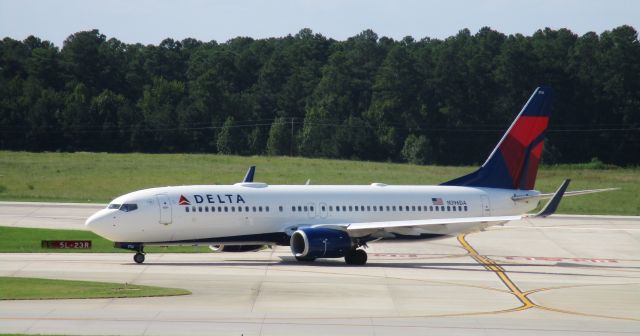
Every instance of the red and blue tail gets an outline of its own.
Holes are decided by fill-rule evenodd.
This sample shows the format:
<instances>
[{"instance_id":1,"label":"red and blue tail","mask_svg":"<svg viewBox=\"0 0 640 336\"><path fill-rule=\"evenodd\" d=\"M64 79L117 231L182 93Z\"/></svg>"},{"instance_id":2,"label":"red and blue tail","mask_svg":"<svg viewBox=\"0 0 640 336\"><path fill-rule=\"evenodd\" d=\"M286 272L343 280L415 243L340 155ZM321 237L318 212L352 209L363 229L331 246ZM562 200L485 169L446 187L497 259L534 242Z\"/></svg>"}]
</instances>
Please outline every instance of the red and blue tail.
<instances>
[{"instance_id":1,"label":"red and blue tail","mask_svg":"<svg viewBox=\"0 0 640 336\"><path fill-rule=\"evenodd\" d=\"M550 87L538 87L530 98L484 164L474 172L441 184L443 185L466 186L494 188L531 190L534 188L537 172L543 149L545 132L547 128L551 109L552 91Z\"/></svg>"}]
</instances>

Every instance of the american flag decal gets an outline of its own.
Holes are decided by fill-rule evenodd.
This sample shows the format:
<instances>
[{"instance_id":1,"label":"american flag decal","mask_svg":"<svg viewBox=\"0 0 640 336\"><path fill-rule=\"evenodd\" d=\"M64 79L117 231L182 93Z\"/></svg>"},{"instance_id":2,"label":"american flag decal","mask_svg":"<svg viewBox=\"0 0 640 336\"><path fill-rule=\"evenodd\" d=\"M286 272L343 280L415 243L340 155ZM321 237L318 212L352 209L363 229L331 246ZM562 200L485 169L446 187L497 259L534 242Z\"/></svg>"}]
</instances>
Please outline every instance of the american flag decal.
<instances>
[{"instance_id":1,"label":"american flag decal","mask_svg":"<svg viewBox=\"0 0 640 336\"><path fill-rule=\"evenodd\" d=\"M432 204L435 205L444 205L442 198L432 198L431 201L432 199Z\"/></svg>"}]
</instances>

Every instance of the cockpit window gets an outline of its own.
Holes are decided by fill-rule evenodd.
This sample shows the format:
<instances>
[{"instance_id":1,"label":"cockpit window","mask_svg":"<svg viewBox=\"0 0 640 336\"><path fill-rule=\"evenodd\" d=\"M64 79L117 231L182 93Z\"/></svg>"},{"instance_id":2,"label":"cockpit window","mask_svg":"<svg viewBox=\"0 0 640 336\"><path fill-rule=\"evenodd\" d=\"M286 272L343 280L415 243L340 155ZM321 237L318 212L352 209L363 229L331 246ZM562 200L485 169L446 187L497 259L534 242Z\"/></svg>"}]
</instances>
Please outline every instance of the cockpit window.
<instances>
[{"instance_id":1,"label":"cockpit window","mask_svg":"<svg viewBox=\"0 0 640 336\"><path fill-rule=\"evenodd\" d=\"M119 204L109 204L108 207L108 209L119 209L121 205Z\"/></svg>"},{"instance_id":2,"label":"cockpit window","mask_svg":"<svg viewBox=\"0 0 640 336\"><path fill-rule=\"evenodd\" d=\"M131 203L129 204L122 204L119 210L126 212L128 212L136 210L138 208L137 204Z\"/></svg>"}]
</instances>

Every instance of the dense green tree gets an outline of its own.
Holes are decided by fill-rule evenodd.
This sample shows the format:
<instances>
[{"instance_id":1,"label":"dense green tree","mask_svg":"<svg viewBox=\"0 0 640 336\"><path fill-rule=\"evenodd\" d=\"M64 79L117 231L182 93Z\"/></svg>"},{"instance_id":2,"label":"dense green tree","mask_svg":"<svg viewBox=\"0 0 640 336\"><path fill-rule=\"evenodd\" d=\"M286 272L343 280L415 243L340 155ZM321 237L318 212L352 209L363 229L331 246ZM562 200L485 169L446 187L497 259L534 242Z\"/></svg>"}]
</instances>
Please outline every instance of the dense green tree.
<instances>
[{"instance_id":1,"label":"dense green tree","mask_svg":"<svg viewBox=\"0 0 640 336\"><path fill-rule=\"evenodd\" d=\"M266 154L401 161L417 163L464 164L481 163L536 86L551 85L556 93L544 158L547 163L584 162L596 157L607 163L639 165L640 137L640 45L637 32L632 26L621 26L599 34L592 32L579 36L566 29L541 29L530 36L506 35L486 27L474 33L465 28L447 39L414 39L411 35L397 41L367 30L342 42L329 39L308 29L280 38L254 39L240 36L225 42L165 39L158 45L127 44L93 30L77 32L68 37L60 47L31 35L21 42L7 37L0 41L0 149L25 150L183 152L216 152L246 155Z\"/></svg>"},{"instance_id":2,"label":"dense green tree","mask_svg":"<svg viewBox=\"0 0 640 336\"><path fill-rule=\"evenodd\" d=\"M266 153L269 155L290 155L292 146L291 141L290 127L287 123L287 120L283 117L277 117L273 122L270 128L268 138L266 149Z\"/></svg>"},{"instance_id":3,"label":"dense green tree","mask_svg":"<svg viewBox=\"0 0 640 336\"><path fill-rule=\"evenodd\" d=\"M403 148L401 152L402 156L407 162L420 165L434 162L431 152L431 147L427 138L423 135L417 136L411 133L406 139Z\"/></svg>"}]
</instances>

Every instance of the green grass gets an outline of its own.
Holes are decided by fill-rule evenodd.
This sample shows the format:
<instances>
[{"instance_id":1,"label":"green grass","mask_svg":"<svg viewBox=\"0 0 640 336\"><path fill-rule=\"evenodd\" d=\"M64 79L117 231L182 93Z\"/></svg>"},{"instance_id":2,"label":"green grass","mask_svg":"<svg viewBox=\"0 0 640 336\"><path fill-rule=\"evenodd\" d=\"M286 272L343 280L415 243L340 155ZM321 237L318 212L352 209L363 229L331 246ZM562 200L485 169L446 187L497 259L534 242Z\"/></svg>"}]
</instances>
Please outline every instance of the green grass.
<instances>
[{"instance_id":1,"label":"green grass","mask_svg":"<svg viewBox=\"0 0 640 336\"><path fill-rule=\"evenodd\" d=\"M106 203L117 196L132 191L149 187L172 185L207 184L229 184L241 181L249 164L257 165L256 181L266 182L272 184L303 184L309 178L313 184L367 184L373 182L383 182L389 184L437 184L472 171L477 167L422 166L403 164L281 157L247 157L200 154L140 154L74 153L33 153L0 151L0 200L82 202L97 202ZM640 168L621 168L588 163L578 165L544 166L540 169L536 188L544 192L553 192L564 178L573 178L569 190L615 187L621 186L622 190L599 194L573 197L564 199L559 208L559 213L640 215Z\"/></svg>"},{"instance_id":2,"label":"green grass","mask_svg":"<svg viewBox=\"0 0 640 336\"><path fill-rule=\"evenodd\" d=\"M0 300L29 300L52 299L77 299L100 298L120 298L185 295L192 293L183 289L125 284L83 281L74 281L33 278L11 277L0 277Z\"/></svg>"},{"instance_id":3,"label":"green grass","mask_svg":"<svg viewBox=\"0 0 640 336\"><path fill-rule=\"evenodd\" d=\"M132 251L116 248L113 247L113 242L104 239L89 231L22 228L6 227L0 226L0 253L46 253L50 252L63 253L132 253ZM41 240L92 240L92 249L43 249L41 246ZM203 246L197 247L186 246L182 247L146 247L144 252L155 253L178 253L211 252L208 248Z\"/></svg>"}]
</instances>

